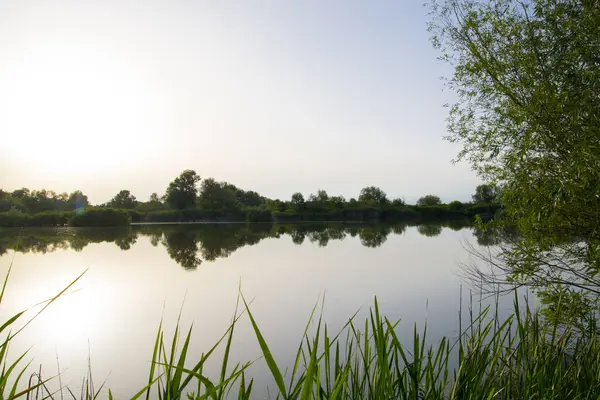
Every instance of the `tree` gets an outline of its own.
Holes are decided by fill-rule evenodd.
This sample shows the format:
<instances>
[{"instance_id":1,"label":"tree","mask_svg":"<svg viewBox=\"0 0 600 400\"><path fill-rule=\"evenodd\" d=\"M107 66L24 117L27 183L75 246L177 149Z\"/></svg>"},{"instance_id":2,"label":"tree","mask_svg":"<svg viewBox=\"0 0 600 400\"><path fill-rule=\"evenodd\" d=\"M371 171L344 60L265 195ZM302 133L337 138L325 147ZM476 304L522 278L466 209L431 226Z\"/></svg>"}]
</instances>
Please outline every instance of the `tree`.
<instances>
[{"instance_id":1,"label":"tree","mask_svg":"<svg viewBox=\"0 0 600 400\"><path fill-rule=\"evenodd\" d=\"M160 198L156 192L153 192L150 196L149 200L150 202L154 202L156 203L161 202Z\"/></svg>"},{"instance_id":2,"label":"tree","mask_svg":"<svg viewBox=\"0 0 600 400\"><path fill-rule=\"evenodd\" d=\"M166 201L172 208L181 209L191 208L195 206L197 194L198 192L197 185L201 178L192 170L185 170L168 185L166 192Z\"/></svg>"},{"instance_id":3,"label":"tree","mask_svg":"<svg viewBox=\"0 0 600 400\"><path fill-rule=\"evenodd\" d=\"M236 187L225 182L218 182L213 178L208 178L202 181L199 199L203 208L216 210L217 209L232 209L236 208L237 197L236 196Z\"/></svg>"},{"instance_id":4,"label":"tree","mask_svg":"<svg viewBox=\"0 0 600 400\"><path fill-rule=\"evenodd\" d=\"M406 206L406 202L401 198L397 198L392 201L392 205L398 207L402 207Z\"/></svg>"},{"instance_id":5,"label":"tree","mask_svg":"<svg viewBox=\"0 0 600 400\"><path fill-rule=\"evenodd\" d=\"M121 190L109 201L108 206L114 208L131 209L135 208L138 203L135 197L131 194L129 190Z\"/></svg>"},{"instance_id":6,"label":"tree","mask_svg":"<svg viewBox=\"0 0 600 400\"><path fill-rule=\"evenodd\" d=\"M600 181L600 54L597 47L600 42L600 8L597 1L545 0L495 0L488 2L461 0L441 0L431 4L433 44L455 70L448 83L459 99L450 108L447 139L463 146L456 160L467 160L485 180L504 184L501 200L505 209L505 223L517 226L521 236L496 255L494 262L513 285L525 285L537 289L543 303L554 313L560 298L562 309L573 313L598 305L600 296L600 207L598 192ZM492 283L507 283L481 274L476 279L487 278Z\"/></svg>"},{"instance_id":7,"label":"tree","mask_svg":"<svg viewBox=\"0 0 600 400\"><path fill-rule=\"evenodd\" d=\"M383 204L388 203L387 195L383 190L377 187L373 186L369 186L362 189L360 193L358 201L364 203L379 204Z\"/></svg>"},{"instance_id":8,"label":"tree","mask_svg":"<svg viewBox=\"0 0 600 400\"><path fill-rule=\"evenodd\" d=\"M294 208L297 209L301 208L305 203L304 196L299 192L295 192L291 197L291 203Z\"/></svg>"},{"instance_id":9,"label":"tree","mask_svg":"<svg viewBox=\"0 0 600 400\"><path fill-rule=\"evenodd\" d=\"M456 200L451 202L448 205L451 210L453 210L457 211L463 209L464 205L462 202Z\"/></svg>"},{"instance_id":10,"label":"tree","mask_svg":"<svg viewBox=\"0 0 600 400\"><path fill-rule=\"evenodd\" d=\"M236 192L237 199L239 203L243 204L250 207L255 207L264 204L265 200L260 194L254 191L246 191L239 189Z\"/></svg>"},{"instance_id":11,"label":"tree","mask_svg":"<svg viewBox=\"0 0 600 400\"><path fill-rule=\"evenodd\" d=\"M441 200L438 196L429 194L422 197L418 199L417 204L419 206L431 206L438 205L442 204Z\"/></svg>"},{"instance_id":12,"label":"tree","mask_svg":"<svg viewBox=\"0 0 600 400\"><path fill-rule=\"evenodd\" d=\"M274 211L278 211L283 212L286 210L287 206L286 207L286 202L282 201L279 199L268 199L266 202L266 206L268 210Z\"/></svg>"},{"instance_id":13,"label":"tree","mask_svg":"<svg viewBox=\"0 0 600 400\"><path fill-rule=\"evenodd\" d=\"M340 195L338 196L331 196L329 200L330 203L339 208L343 207L343 206L346 201L344 197Z\"/></svg>"},{"instance_id":14,"label":"tree","mask_svg":"<svg viewBox=\"0 0 600 400\"><path fill-rule=\"evenodd\" d=\"M89 205L88 197L82 193L79 189L70 194L67 200L67 206L68 210L72 210L81 211Z\"/></svg>"},{"instance_id":15,"label":"tree","mask_svg":"<svg viewBox=\"0 0 600 400\"><path fill-rule=\"evenodd\" d=\"M29 196L30 192L30 190L26 188L23 188L13 191L11 197L20 199L25 197Z\"/></svg>"},{"instance_id":16,"label":"tree","mask_svg":"<svg viewBox=\"0 0 600 400\"><path fill-rule=\"evenodd\" d=\"M346 199L341 195L337 196L330 196L326 203L325 203L330 210L339 210L343 209L346 203Z\"/></svg>"},{"instance_id":17,"label":"tree","mask_svg":"<svg viewBox=\"0 0 600 400\"><path fill-rule=\"evenodd\" d=\"M329 197L326 191L322 189L318 190L316 195L312 193L309 197L309 201L311 202L320 203L324 203L328 201Z\"/></svg>"},{"instance_id":18,"label":"tree","mask_svg":"<svg viewBox=\"0 0 600 400\"><path fill-rule=\"evenodd\" d=\"M472 197L474 203L494 203L498 201L498 189L496 185L492 184L483 184L477 186L475 194Z\"/></svg>"}]
</instances>

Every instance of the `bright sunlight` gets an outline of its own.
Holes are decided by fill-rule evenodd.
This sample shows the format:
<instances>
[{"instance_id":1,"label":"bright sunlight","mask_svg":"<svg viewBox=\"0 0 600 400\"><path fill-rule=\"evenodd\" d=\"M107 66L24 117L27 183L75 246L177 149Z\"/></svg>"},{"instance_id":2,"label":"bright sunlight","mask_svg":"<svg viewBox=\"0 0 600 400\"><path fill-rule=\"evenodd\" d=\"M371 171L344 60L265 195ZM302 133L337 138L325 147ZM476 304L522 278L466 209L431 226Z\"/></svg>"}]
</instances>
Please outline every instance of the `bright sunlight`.
<instances>
[{"instance_id":1,"label":"bright sunlight","mask_svg":"<svg viewBox=\"0 0 600 400\"><path fill-rule=\"evenodd\" d=\"M15 96L1 107L6 110L6 116L0 124L4 124L3 131L15 132L2 140L9 155L18 153L23 164L44 169L48 173L58 173L81 177L100 169L126 168L144 160L142 149L146 152L160 149L160 141L155 132L162 125L159 98L143 77L117 55L103 49L71 48L47 47L24 53L21 59L13 63L12 79L8 82L9 90ZM23 151L24 142L28 150Z\"/></svg>"}]
</instances>

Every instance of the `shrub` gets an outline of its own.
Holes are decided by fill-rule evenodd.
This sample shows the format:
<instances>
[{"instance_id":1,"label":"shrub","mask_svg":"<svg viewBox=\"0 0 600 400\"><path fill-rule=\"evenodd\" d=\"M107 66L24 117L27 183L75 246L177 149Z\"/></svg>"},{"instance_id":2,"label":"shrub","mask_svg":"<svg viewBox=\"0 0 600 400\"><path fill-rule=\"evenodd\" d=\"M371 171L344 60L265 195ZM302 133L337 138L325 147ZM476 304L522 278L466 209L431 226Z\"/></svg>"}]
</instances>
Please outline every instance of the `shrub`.
<instances>
[{"instance_id":1,"label":"shrub","mask_svg":"<svg viewBox=\"0 0 600 400\"><path fill-rule=\"evenodd\" d=\"M122 210L107 208L90 208L92 209L87 209L80 213L76 213L69 219L69 225L77 227L84 227L82 226L95 227L125 226L130 224L131 218L128 213Z\"/></svg>"},{"instance_id":2,"label":"shrub","mask_svg":"<svg viewBox=\"0 0 600 400\"><path fill-rule=\"evenodd\" d=\"M131 220L131 222L142 222L144 218L144 213L141 212L137 210L129 209L124 209L120 210L126 212L129 216Z\"/></svg>"},{"instance_id":3,"label":"shrub","mask_svg":"<svg viewBox=\"0 0 600 400\"><path fill-rule=\"evenodd\" d=\"M64 226L68 224L69 220L75 214L72 212L67 212L45 211L46 212L39 213L29 217L27 226L40 226L49 227Z\"/></svg>"},{"instance_id":4,"label":"shrub","mask_svg":"<svg viewBox=\"0 0 600 400\"><path fill-rule=\"evenodd\" d=\"M16 227L27 226L30 217L27 215L20 212L18 213L9 211L0 213L0 226L5 227Z\"/></svg>"},{"instance_id":5,"label":"shrub","mask_svg":"<svg viewBox=\"0 0 600 400\"><path fill-rule=\"evenodd\" d=\"M261 207L257 207L255 208L250 208L246 210L246 221L251 222L273 222L273 214L271 210ZM295 210L287 210L282 213L278 213L278 215L283 214L295 215Z\"/></svg>"},{"instance_id":6,"label":"shrub","mask_svg":"<svg viewBox=\"0 0 600 400\"><path fill-rule=\"evenodd\" d=\"M462 202L458 201L452 201L452 202L448 204L449 209L456 211L461 210L464 208L464 204Z\"/></svg>"}]
</instances>

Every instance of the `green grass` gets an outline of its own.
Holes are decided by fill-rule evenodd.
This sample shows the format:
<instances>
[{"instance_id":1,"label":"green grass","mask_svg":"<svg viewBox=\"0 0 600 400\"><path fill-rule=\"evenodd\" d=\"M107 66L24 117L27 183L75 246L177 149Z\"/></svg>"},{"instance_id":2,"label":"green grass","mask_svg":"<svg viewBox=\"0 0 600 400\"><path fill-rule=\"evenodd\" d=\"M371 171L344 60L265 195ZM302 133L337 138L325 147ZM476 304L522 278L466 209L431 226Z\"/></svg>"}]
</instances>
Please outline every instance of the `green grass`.
<instances>
[{"instance_id":1,"label":"green grass","mask_svg":"<svg viewBox=\"0 0 600 400\"><path fill-rule=\"evenodd\" d=\"M333 334L314 308L304 331L293 365L284 368L276 362L246 299L240 294L230 326L218 342L198 359L190 360L189 348L194 335L192 326L183 332L178 318L174 336L166 339L161 322L157 330L147 385L131 395L133 399L157 398L161 400L190 399L263 398L265 393L255 393L252 378L247 375L251 362L231 365L229 361L235 329L241 317L249 318L263 357L255 362L265 362L275 384L269 390L270 398L287 399L458 399L600 399L600 344L596 322L583 331L545 323L538 313L520 305L515 296L515 314L501 321L486 308L477 315L470 312L470 323L455 340L444 338L430 346L427 340L427 325L420 331L415 325L412 339L402 343L396 332L399 321L391 321L380 313L377 298L365 321L358 321L356 315L351 317L341 331ZM24 310L0 324L0 333L3 337L0 349L0 398L57 399L82 399L113 398L112 391L104 392L105 383L95 388L91 372L83 380L80 391L73 388L60 388L53 394L48 388L48 380L60 381L60 376L44 379L37 373L27 383L22 379L30 364L24 363L27 353L10 362L8 355L9 344L31 321L16 330L15 325L23 315ZM203 368L219 347L224 348L219 377L210 379ZM36 316L70 289L79 277L55 297L45 302ZM10 268L0 292L1 306L10 273Z\"/></svg>"}]
</instances>

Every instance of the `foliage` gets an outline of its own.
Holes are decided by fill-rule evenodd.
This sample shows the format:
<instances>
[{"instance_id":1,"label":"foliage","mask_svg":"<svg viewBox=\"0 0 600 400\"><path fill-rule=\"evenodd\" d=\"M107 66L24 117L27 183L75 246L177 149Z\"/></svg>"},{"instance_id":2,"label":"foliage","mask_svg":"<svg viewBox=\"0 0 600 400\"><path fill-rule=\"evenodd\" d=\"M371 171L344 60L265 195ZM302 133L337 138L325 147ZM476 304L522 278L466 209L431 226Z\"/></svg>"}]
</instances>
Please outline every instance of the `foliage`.
<instances>
[{"instance_id":1,"label":"foliage","mask_svg":"<svg viewBox=\"0 0 600 400\"><path fill-rule=\"evenodd\" d=\"M485 180L503 184L501 200L505 208L505 223L516 226L522 235L518 242L497 256L506 267L510 281L540 289L539 295L549 303L560 297L568 304L579 304L583 302L565 300L569 295L575 300L582 295L588 297L590 307L597 305L600 298L600 197L600 65L600 8L597 1L499 0L480 2L465 0L433 1L431 6L433 43L455 70L448 83L458 96L457 102L450 108L448 140L463 145L457 159L469 161ZM573 313L579 313L580 308L575 306Z\"/></svg>"},{"instance_id":2,"label":"foliage","mask_svg":"<svg viewBox=\"0 0 600 400\"><path fill-rule=\"evenodd\" d=\"M231 222L254 221L258 222L275 221L287 222L302 221L405 221L423 218L472 218L478 213L463 207L450 210L441 205L435 210L422 210L406 204L403 199L398 198L391 202L380 188L370 186L362 189L359 202L353 198L348 201L342 196L331 196L324 190L318 190L316 194L311 194L307 201L299 191L293 194L290 201L266 198L253 191L246 191L226 182L219 182L212 178L203 179L198 192L196 184L200 179L193 170L187 170L170 183L164 198L160 198L157 193L152 193L148 202L141 202L128 190L122 190L107 203L93 209L110 208L125 210L133 222L188 222L227 221ZM60 226L65 224L63 214L53 214L49 211L36 217L29 210L39 208L31 198L42 198L55 195L47 191L34 191L24 188L11 192L0 191L0 226ZM54 201L56 212L64 210L75 210L82 214L86 209L78 206L83 204L88 208L87 198L79 190L69 195L56 195L62 201ZM49 218L50 214L57 216L56 222Z\"/></svg>"},{"instance_id":3,"label":"foliage","mask_svg":"<svg viewBox=\"0 0 600 400\"><path fill-rule=\"evenodd\" d=\"M292 207L296 209L300 209L304 206L305 202L304 196L299 192L295 192L291 197L291 203Z\"/></svg>"},{"instance_id":4,"label":"foliage","mask_svg":"<svg viewBox=\"0 0 600 400\"><path fill-rule=\"evenodd\" d=\"M198 200L199 200L199 206L205 209L221 209L230 210L238 208L236 192L235 189L225 182L218 182L213 178L207 178L202 181L200 193Z\"/></svg>"},{"instance_id":5,"label":"foliage","mask_svg":"<svg viewBox=\"0 0 600 400\"><path fill-rule=\"evenodd\" d=\"M149 202L155 203L159 203L162 201L156 192L153 192L150 197L149 200Z\"/></svg>"},{"instance_id":6,"label":"foliage","mask_svg":"<svg viewBox=\"0 0 600 400\"><path fill-rule=\"evenodd\" d=\"M58 194L53 191L43 190L31 190L26 188L22 188L11 192L2 191L0 198L0 212L7 212L12 209L18 210L26 214L34 214L46 212L51 212L72 211L78 209L82 209L88 206L88 198L80 191L72 192L70 195L66 193Z\"/></svg>"},{"instance_id":7,"label":"foliage","mask_svg":"<svg viewBox=\"0 0 600 400\"><path fill-rule=\"evenodd\" d=\"M160 201L149 201L147 202L138 202L138 203L135 209L141 213L146 213L156 211L160 211L168 209L168 205Z\"/></svg>"},{"instance_id":8,"label":"foliage","mask_svg":"<svg viewBox=\"0 0 600 400\"><path fill-rule=\"evenodd\" d=\"M129 217L131 222L137 223L142 222L145 216L145 214L137 210L131 209L126 209L122 210L125 211Z\"/></svg>"},{"instance_id":9,"label":"foliage","mask_svg":"<svg viewBox=\"0 0 600 400\"><path fill-rule=\"evenodd\" d=\"M440 205L442 204L441 199L437 196L429 194L422 197L418 199L417 204L419 206L433 206Z\"/></svg>"},{"instance_id":10,"label":"foliage","mask_svg":"<svg viewBox=\"0 0 600 400\"><path fill-rule=\"evenodd\" d=\"M246 221L251 222L273 222L273 216L272 211L265 207L255 207L253 208L249 208L246 213Z\"/></svg>"},{"instance_id":11,"label":"foliage","mask_svg":"<svg viewBox=\"0 0 600 400\"><path fill-rule=\"evenodd\" d=\"M197 185L201 178L192 170L185 170L168 185L166 192L166 202L173 208L178 209L182 209L194 207L196 203L197 191L198 193Z\"/></svg>"},{"instance_id":12,"label":"foliage","mask_svg":"<svg viewBox=\"0 0 600 400\"><path fill-rule=\"evenodd\" d=\"M360 193L358 201L364 203L381 204L385 204L389 202L386 193L381 189L377 187L373 186L369 186L362 189Z\"/></svg>"},{"instance_id":13,"label":"foliage","mask_svg":"<svg viewBox=\"0 0 600 400\"><path fill-rule=\"evenodd\" d=\"M473 194L472 198L474 203L497 203L499 199L499 194L498 187L494 184L483 184L477 186L475 194Z\"/></svg>"},{"instance_id":14,"label":"foliage","mask_svg":"<svg viewBox=\"0 0 600 400\"><path fill-rule=\"evenodd\" d=\"M396 207L403 207L407 205L404 199L400 198L397 198L392 200L391 204Z\"/></svg>"},{"instance_id":15,"label":"foliage","mask_svg":"<svg viewBox=\"0 0 600 400\"><path fill-rule=\"evenodd\" d=\"M135 208L138 203L135 196L132 195L129 190L121 190L108 202L107 206L111 208L130 209Z\"/></svg>"},{"instance_id":16,"label":"foliage","mask_svg":"<svg viewBox=\"0 0 600 400\"><path fill-rule=\"evenodd\" d=\"M68 224L75 227L99 227L122 226L126 226L130 224L131 218L126 211L107 208L97 209L91 208L82 213L73 214Z\"/></svg>"},{"instance_id":17,"label":"foliage","mask_svg":"<svg viewBox=\"0 0 600 400\"><path fill-rule=\"evenodd\" d=\"M448 204L448 208L452 210L460 210L464 208L464 204L462 202L458 201L452 201L452 202Z\"/></svg>"},{"instance_id":18,"label":"foliage","mask_svg":"<svg viewBox=\"0 0 600 400\"><path fill-rule=\"evenodd\" d=\"M319 203L324 203L328 201L329 200L329 196L325 190L319 189L316 194L312 194L308 197L310 202Z\"/></svg>"},{"instance_id":19,"label":"foliage","mask_svg":"<svg viewBox=\"0 0 600 400\"><path fill-rule=\"evenodd\" d=\"M24 227L28 226L47 227L54 227L67 225L73 213L71 212L61 212L47 211L32 215L25 214L17 210L14 209L8 212L0 213L0 227Z\"/></svg>"}]
</instances>

